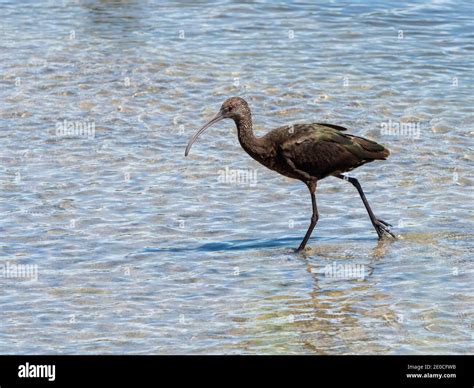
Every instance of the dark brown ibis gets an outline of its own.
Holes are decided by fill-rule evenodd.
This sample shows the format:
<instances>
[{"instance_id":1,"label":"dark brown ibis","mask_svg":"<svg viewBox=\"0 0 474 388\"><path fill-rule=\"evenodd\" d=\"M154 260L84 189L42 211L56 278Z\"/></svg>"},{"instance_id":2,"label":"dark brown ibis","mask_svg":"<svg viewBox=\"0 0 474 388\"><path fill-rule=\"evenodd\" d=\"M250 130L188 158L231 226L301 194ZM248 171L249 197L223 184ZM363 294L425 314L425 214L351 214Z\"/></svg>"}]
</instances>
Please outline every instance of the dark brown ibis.
<instances>
[{"instance_id":1,"label":"dark brown ibis","mask_svg":"<svg viewBox=\"0 0 474 388\"><path fill-rule=\"evenodd\" d=\"M304 249L319 218L315 196L318 181L331 176L350 182L357 190L364 204L373 225L380 240L386 235L394 236L390 231L390 224L377 218L372 211L366 198L361 186L356 178L345 176L344 173L374 160L385 160L389 155L389 150L374 141L345 133L346 128L336 125L320 123L300 124L289 125L277 128L260 137L254 135L252 125L251 111L246 101L239 97L233 97L226 100L222 105L218 113L207 123L190 139L185 152L187 157L193 142L210 126L226 118L233 119L237 127L239 141L243 149L254 159L268 168L277 172L287 177L300 180L306 184L311 194L312 206L312 213L311 222L306 234L297 251Z\"/></svg>"}]
</instances>

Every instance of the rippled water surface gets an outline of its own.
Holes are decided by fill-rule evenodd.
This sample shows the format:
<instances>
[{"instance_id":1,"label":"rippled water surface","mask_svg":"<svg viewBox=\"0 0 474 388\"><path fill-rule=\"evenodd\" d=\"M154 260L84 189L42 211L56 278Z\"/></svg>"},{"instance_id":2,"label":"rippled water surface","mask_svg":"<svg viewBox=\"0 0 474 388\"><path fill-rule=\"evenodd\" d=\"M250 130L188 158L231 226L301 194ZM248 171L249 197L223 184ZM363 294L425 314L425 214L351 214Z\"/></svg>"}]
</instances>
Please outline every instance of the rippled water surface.
<instances>
[{"instance_id":1,"label":"rippled water surface","mask_svg":"<svg viewBox=\"0 0 474 388\"><path fill-rule=\"evenodd\" d=\"M354 2L260 2L255 4L235 2L67 1L0 1L0 233L1 237L0 286L0 353L257 353L366 354L473 353L474 349L473 178L473 58L474 50L473 7L470 1L386 1L379 5ZM391 149L391 158L354 170L376 214L392 224L399 240L379 242L356 191L350 184L331 177L318 184L319 221L305 255L293 254L308 227L312 202L305 186L261 167L239 147L233 122L225 121L208 130L194 146L188 159L183 156L188 137L232 95L244 96L252 108L256 134L290 122L328 122L348 127L351 133L376 140ZM13 272L20 265L37 270L37 280Z\"/></svg>"}]
</instances>

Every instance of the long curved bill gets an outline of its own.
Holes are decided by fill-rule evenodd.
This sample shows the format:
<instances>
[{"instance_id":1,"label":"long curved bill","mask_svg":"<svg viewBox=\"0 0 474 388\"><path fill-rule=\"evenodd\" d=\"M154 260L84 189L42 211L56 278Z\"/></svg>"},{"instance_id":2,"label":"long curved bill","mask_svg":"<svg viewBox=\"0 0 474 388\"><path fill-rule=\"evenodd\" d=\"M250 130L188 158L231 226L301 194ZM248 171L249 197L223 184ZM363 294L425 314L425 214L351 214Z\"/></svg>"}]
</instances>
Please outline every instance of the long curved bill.
<instances>
[{"instance_id":1,"label":"long curved bill","mask_svg":"<svg viewBox=\"0 0 474 388\"><path fill-rule=\"evenodd\" d=\"M222 116L221 112L219 112L210 120L198 131L197 131L189 141L187 148L186 146L186 151L184 151L184 156L188 156L189 152L191 149L191 147L198 137L208 128L212 125L220 121L225 117L223 116Z\"/></svg>"},{"instance_id":2,"label":"long curved bill","mask_svg":"<svg viewBox=\"0 0 474 388\"><path fill-rule=\"evenodd\" d=\"M188 155L191 148L191 147L196 140L207 128L220 121L224 118L220 112L195 133L189 141L185 151L185 156L187 156Z\"/></svg>"}]
</instances>

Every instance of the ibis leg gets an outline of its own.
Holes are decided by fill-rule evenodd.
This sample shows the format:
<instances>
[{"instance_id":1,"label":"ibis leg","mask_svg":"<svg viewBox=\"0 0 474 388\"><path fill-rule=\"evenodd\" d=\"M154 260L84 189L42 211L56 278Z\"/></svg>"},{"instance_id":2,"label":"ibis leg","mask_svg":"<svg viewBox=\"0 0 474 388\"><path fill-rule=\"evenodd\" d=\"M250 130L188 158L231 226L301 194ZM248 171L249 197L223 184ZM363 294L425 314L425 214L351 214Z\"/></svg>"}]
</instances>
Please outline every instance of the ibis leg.
<instances>
[{"instance_id":1,"label":"ibis leg","mask_svg":"<svg viewBox=\"0 0 474 388\"><path fill-rule=\"evenodd\" d=\"M313 230L317 223L319 217L317 209L316 199L315 195L317 184L317 182L318 181L314 180L306 183L309 189L311 195L312 205L312 213L311 222L309 227L303 240L297 250L297 252L299 252L304 249L311 235Z\"/></svg>"},{"instance_id":2,"label":"ibis leg","mask_svg":"<svg viewBox=\"0 0 474 388\"><path fill-rule=\"evenodd\" d=\"M357 190L362 200L367 211L371 221L378 235L379 239L383 238L384 234L388 234L394 238L396 237L390 232L389 228L391 225L384 221L377 218L374 214L367 200L360 184L356 178L345 176L341 174L339 175L335 175L336 177L350 182Z\"/></svg>"}]
</instances>

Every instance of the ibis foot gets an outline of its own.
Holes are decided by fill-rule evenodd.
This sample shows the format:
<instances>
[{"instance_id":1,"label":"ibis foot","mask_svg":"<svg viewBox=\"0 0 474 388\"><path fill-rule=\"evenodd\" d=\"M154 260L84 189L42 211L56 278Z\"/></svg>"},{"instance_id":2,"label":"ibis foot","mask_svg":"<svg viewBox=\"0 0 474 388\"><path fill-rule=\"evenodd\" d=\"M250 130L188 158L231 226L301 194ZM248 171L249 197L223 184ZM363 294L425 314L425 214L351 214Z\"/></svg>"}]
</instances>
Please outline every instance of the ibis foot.
<instances>
[{"instance_id":1,"label":"ibis foot","mask_svg":"<svg viewBox=\"0 0 474 388\"><path fill-rule=\"evenodd\" d=\"M306 247L301 245L298 248L294 249L295 254L296 253L300 253L306 250Z\"/></svg>"},{"instance_id":2,"label":"ibis foot","mask_svg":"<svg viewBox=\"0 0 474 388\"><path fill-rule=\"evenodd\" d=\"M375 219L374 218L373 225L378 235L380 241L384 236L389 235L393 238L396 238L394 234L390 232L390 226L392 226L383 220Z\"/></svg>"}]
</instances>

